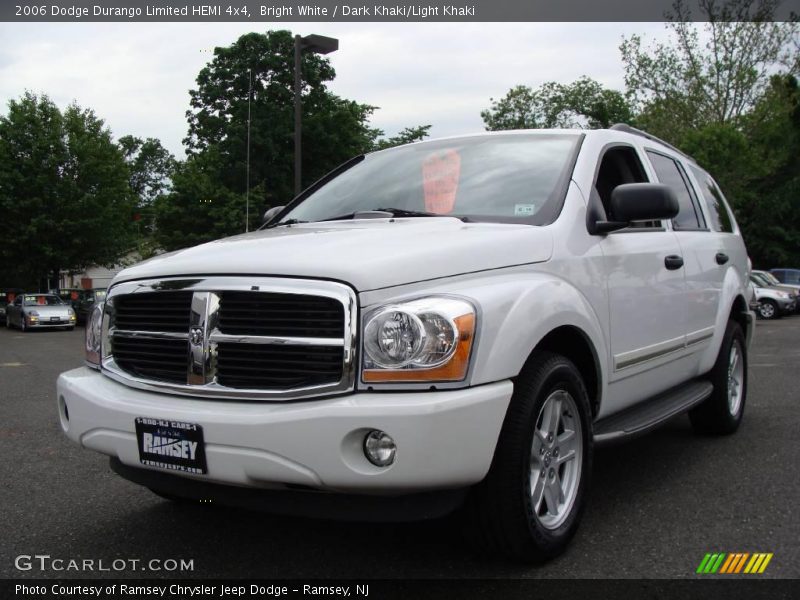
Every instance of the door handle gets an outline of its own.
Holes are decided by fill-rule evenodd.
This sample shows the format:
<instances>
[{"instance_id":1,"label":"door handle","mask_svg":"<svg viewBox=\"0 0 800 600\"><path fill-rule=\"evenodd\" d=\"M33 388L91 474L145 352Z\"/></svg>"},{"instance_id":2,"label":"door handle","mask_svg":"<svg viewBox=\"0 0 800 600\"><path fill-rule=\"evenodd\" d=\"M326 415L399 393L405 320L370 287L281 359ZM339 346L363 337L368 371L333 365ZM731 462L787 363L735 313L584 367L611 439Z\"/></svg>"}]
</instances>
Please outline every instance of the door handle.
<instances>
[{"instance_id":1,"label":"door handle","mask_svg":"<svg viewBox=\"0 0 800 600\"><path fill-rule=\"evenodd\" d=\"M682 267L684 263L683 257L676 255L670 255L665 257L664 261L665 265L668 270L674 270L678 269Z\"/></svg>"},{"instance_id":2,"label":"door handle","mask_svg":"<svg viewBox=\"0 0 800 600\"><path fill-rule=\"evenodd\" d=\"M729 260L729 256L726 254L722 252L718 252L715 257L717 264L722 265L726 264Z\"/></svg>"}]
</instances>

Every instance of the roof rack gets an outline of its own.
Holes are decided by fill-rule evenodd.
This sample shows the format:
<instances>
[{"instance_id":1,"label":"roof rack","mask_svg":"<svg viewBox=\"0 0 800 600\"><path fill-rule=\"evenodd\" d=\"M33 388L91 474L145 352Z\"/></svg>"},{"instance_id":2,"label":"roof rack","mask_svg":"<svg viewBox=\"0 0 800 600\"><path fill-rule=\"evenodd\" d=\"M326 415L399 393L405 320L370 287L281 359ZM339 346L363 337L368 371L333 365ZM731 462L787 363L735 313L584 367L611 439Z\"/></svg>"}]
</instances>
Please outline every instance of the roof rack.
<instances>
[{"instance_id":1,"label":"roof rack","mask_svg":"<svg viewBox=\"0 0 800 600\"><path fill-rule=\"evenodd\" d=\"M611 126L609 129L636 135L661 144L688 159L696 163L694 158L667 142L653 135L624 123L618 123Z\"/></svg>"}]
</instances>

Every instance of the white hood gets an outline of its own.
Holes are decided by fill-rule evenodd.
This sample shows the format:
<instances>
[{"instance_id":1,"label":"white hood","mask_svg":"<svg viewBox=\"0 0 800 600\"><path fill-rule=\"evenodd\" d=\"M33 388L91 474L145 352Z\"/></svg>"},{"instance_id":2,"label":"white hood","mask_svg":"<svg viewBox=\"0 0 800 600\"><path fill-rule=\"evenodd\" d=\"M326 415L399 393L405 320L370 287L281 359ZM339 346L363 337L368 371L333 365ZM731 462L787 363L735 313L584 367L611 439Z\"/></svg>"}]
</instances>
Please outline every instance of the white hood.
<instances>
[{"instance_id":1,"label":"white hood","mask_svg":"<svg viewBox=\"0 0 800 600\"><path fill-rule=\"evenodd\" d=\"M545 261L550 258L553 244L550 232L542 227L511 224L466 223L454 218L368 219L300 224L263 230L223 239L156 257L122 271L114 282L148 278L190 275L232 275L289 276L332 279L348 283L359 291L364 291L515 265Z\"/></svg>"}]
</instances>

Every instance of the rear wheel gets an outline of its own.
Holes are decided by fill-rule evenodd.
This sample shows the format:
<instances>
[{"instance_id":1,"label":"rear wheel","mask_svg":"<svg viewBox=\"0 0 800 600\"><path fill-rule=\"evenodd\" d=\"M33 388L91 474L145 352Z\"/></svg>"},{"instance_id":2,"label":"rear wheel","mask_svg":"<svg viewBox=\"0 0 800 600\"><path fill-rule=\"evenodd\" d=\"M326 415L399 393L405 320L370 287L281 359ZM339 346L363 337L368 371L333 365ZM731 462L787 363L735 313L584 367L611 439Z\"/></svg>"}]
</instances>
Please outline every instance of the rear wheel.
<instances>
[{"instance_id":1,"label":"rear wheel","mask_svg":"<svg viewBox=\"0 0 800 600\"><path fill-rule=\"evenodd\" d=\"M473 490L467 509L471 538L482 549L525 562L539 562L560 554L576 531L583 508L591 469L592 449L590 414L588 396L580 374L574 365L564 357L548 352L535 352L515 382L515 388L501 432L492 465L486 479Z\"/></svg>"},{"instance_id":2,"label":"rear wheel","mask_svg":"<svg viewBox=\"0 0 800 600\"><path fill-rule=\"evenodd\" d=\"M765 299L760 302L759 306L758 311L759 316L764 319L774 319L780 317L778 305L773 300L769 299Z\"/></svg>"},{"instance_id":3,"label":"rear wheel","mask_svg":"<svg viewBox=\"0 0 800 600\"><path fill-rule=\"evenodd\" d=\"M729 320L715 365L709 374L709 378L714 387L712 395L689 413L693 428L700 433L711 434L729 434L737 431L743 416L747 391L747 352L744 334L739 324Z\"/></svg>"}]
</instances>

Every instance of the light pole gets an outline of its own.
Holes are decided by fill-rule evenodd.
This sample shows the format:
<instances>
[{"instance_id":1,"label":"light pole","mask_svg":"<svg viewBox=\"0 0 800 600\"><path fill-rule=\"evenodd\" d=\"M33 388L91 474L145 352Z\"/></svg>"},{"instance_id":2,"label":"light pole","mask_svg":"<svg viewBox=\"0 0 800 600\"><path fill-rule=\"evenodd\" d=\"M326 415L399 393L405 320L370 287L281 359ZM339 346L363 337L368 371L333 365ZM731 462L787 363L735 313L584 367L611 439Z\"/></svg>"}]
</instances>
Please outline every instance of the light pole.
<instances>
[{"instance_id":1,"label":"light pole","mask_svg":"<svg viewBox=\"0 0 800 600\"><path fill-rule=\"evenodd\" d=\"M249 232L249 198L250 176L250 140L251 118L252 81L252 69L248 68L248 75L249 79L248 98L247 133L246 166L246 232Z\"/></svg>"},{"instance_id":2,"label":"light pole","mask_svg":"<svg viewBox=\"0 0 800 600\"><path fill-rule=\"evenodd\" d=\"M295 34L294 43L294 136L295 180L294 191L296 196L301 190L301 161L302 157L301 126L302 113L301 96L302 79L301 66L302 51L306 51L321 54L327 54L338 50L338 39L313 34L303 37Z\"/></svg>"}]
</instances>

